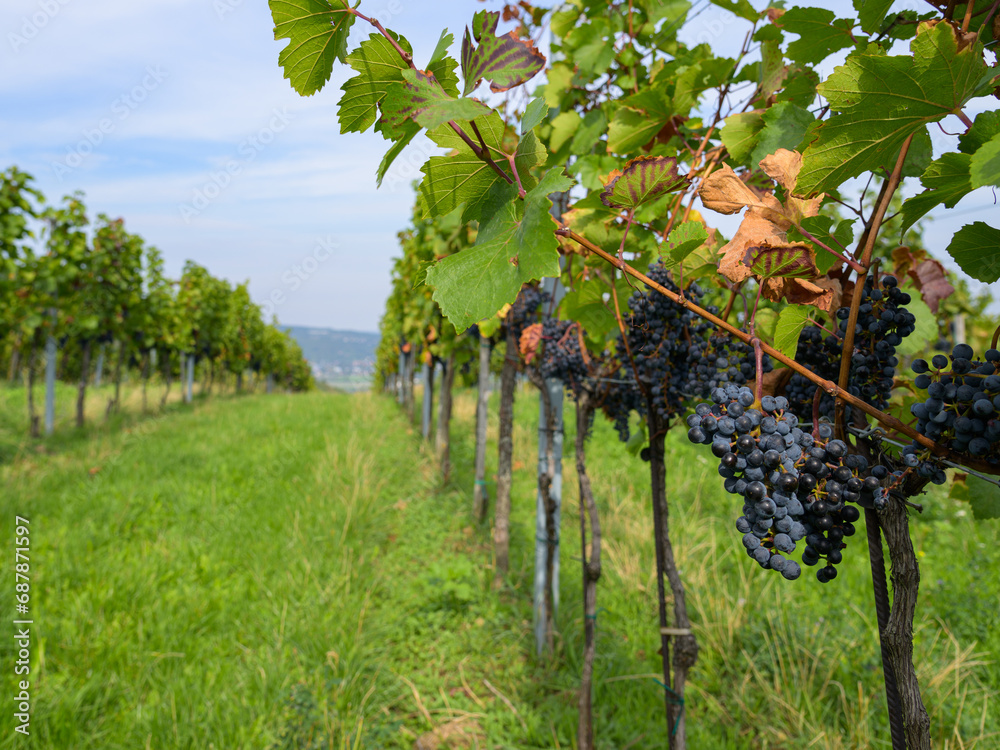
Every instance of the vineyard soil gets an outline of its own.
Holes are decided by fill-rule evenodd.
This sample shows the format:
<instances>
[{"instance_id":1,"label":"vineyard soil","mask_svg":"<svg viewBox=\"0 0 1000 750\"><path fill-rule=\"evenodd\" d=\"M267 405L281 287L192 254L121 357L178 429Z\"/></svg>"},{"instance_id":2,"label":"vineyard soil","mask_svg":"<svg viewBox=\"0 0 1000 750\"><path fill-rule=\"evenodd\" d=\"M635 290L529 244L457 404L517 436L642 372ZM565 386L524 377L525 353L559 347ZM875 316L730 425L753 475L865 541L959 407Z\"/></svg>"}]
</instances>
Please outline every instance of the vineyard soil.
<instances>
[{"instance_id":1,"label":"vineyard soil","mask_svg":"<svg viewBox=\"0 0 1000 750\"><path fill-rule=\"evenodd\" d=\"M516 400L510 570L499 593L493 590L490 531L472 523L475 391L455 391L451 483L441 487L432 452L391 397L319 393L219 398L190 407L172 406L165 418L129 416L131 429L47 444L44 454L23 441L23 393L1 390L0 412L5 420L2 509L5 540L15 513L32 521L34 625L39 636L31 738L18 748L412 748L419 737L442 727L468 747L571 748L575 738L582 629L579 589L579 522L573 457L573 410L567 410L562 586L556 661L535 663L531 627L537 395L525 390ZM837 580L824 587L759 575L730 526L732 500L714 480L715 465L680 432L667 437L668 488L678 561L687 582L688 607L701 649L686 692L691 747L764 748L886 747L885 707L863 532L852 540ZM998 614L980 593L1000 588L1000 523L974 523L966 508L937 488L912 526L923 579L916 623L916 660L936 748L991 748L1000 745L1000 666ZM594 725L598 748L664 748L652 538L648 531L648 466L629 454L606 421L597 420L589 447L589 470L602 521L603 542L594 681ZM486 477L496 479L497 394L492 395ZM73 389L59 396L71 420ZM12 641L4 639L0 656L10 664ZM0 687L10 695L12 675L5 672ZM0 594L9 602L12 582L5 579ZM0 748L15 746L5 733Z\"/></svg>"}]
</instances>

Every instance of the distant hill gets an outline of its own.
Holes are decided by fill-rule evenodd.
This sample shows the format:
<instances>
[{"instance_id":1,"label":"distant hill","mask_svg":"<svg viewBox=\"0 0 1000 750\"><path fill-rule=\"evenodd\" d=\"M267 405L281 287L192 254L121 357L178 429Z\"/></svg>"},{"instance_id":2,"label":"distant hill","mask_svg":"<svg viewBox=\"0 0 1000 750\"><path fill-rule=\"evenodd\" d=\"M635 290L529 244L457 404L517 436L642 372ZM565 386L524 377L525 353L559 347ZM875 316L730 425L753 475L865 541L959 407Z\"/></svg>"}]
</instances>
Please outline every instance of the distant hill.
<instances>
[{"instance_id":1,"label":"distant hill","mask_svg":"<svg viewBox=\"0 0 1000 750\"><path fill-rule=\"evenodd\" d=\"M374 372L376 350L379 340L379 334L298 326L285 327L302 348L304 357L312 364L315 376L320 379L334 383L347 379L370 378Z\"/></svg>"}]
</instances>

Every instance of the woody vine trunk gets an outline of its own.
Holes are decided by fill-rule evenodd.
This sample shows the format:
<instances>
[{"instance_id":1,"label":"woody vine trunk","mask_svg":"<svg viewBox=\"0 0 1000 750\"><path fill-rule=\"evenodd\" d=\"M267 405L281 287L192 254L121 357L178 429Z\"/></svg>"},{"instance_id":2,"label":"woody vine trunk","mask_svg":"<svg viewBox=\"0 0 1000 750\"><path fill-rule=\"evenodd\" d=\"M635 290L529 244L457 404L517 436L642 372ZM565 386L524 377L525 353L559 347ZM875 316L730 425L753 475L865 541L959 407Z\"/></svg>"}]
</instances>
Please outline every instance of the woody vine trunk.
<instances>
[{"instance_id":1,"label":"woody vine trunk","mask_svg":"<svg viewBox=\"0 0 1000 750\"><path fill-rule=\"evenodd\" d=\"M670 750L686 750L686 726L684 706L686 678L697 659L698 647L687 612L685 590L675 560L669 530L669 507L666 493L665 438L667 425L660 425L654 402L648 402L648 416L650 436L650 469L657 570L658 601L665 691L665 708ZM668 623L665 585L669 585L673 602L673 625ZM673 678L671 679L670 647L672 642L673 648Z\"/></svg>"},{"instance_id":2,"label":"woody vine trunk","mask_svg":"<svg viewBox=\"0 0 1000 750\"><path fill-rule=\"evenodd\" d=\"M89 375L92 346L92 341L88 339L83 345L81 357L81 370L78 385L78 390L76 408L76 426L82 428L85 424L85 405L87 384L89 379Z\"/></svg>"},{"instance_id":3,"label":"woody vine trunk","mask_svg":"<svg viewBox=\"0 0 1000 750\"><path fill-rule=\"evenodd\" d=\"M448 482L451 471L450 448L450 424L453 401L453 387L455 375L455 356L453 352L446 362L440 388L438 422L435 437L436 449L443 481Z\"/></svg>"},{"instance_id":4,"label":"woody vine trunk","mask_svg":"<svg viewBox=\"0 0 1000 750\"><path fill-rule=\"evenodd\" d=\"M37 438L40 436L40 421L35 406L34 395L35 370L37 347L37 333L33 338L30 346L27 367L27 395L30 437Z\"/></svg>"}]
</instances>

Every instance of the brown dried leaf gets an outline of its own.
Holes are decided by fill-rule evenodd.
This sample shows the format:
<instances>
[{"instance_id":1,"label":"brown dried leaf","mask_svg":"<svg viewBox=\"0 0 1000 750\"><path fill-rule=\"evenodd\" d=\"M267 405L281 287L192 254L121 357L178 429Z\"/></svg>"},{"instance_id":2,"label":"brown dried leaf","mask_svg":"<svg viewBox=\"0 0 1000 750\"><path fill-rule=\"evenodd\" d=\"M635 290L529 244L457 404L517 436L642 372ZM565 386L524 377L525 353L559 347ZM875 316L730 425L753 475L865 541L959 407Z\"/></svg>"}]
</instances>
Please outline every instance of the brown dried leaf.
<instances>
[{"instance_id":1,"label":"brown dried leaf","mask_svg":"<svg viewBox=\"0 0 1000 750\"><path fill-rule=\"evenodd\" d=\"M794 373L791 369L784 367L779 367L763 374L762 380L763 394L775 396L783 393L786 386Z\"/></svg>"},{"instance_id":2,"label":"brown dried leaf","mask_svg":"<svg viewBox=\"0 0 1000 750\"><path fill-rule=\"evenodd\" d=\"M764 207L765 205L755 192L748 187L728 165L723 165L704 180L699 188L699 195L704 205L708 208L727 215L736 213L748 206Z\"/></svg>"},{"instance_id":3,"label":"brown dried leaf","mask_svg":"<svg viewBox=\"0 0 1000 750\"><path fill-rule=\"evenodd\" d=\"M948 297L955 292L955 288L948 281L944 267L939 261L929 259L920 263L913 269L909 273L920 293L922 298L934 314L938 313L940 301Z\"/></svg>"},{"instance_id":4,"label":"brown dried leaf","mask_svg":"<svg viewBox=\"0 0 1000 750\"><path fill-rule=\"evenodd\" d=\"M524 329L521 335L519 343L519 348L521 355L526 363L530 364L535 356L542 338L542 323L537 323L529 326Z\"/></svg>"},{"instance_id":5,"label":"brown dried leaf","mask_svg":"<svg viewBox=\"0 0 1000 750\"><path fill-rule=\"evenodd\" d=\"M749 248L770 244L780 244L785 240L784 234L775 223L764 217L758 209L751 209L747 213L732 240L722 247L719 252L723 256L718 271L731 282L740 283L752 275L747 257Z\"/></svg>"},{"instance_id":6,"label":"brown dried leaf","mask_svg":"<svg viewBox=\"0 0 1000 750\"><path fill-rule=\"evenodd\" d=\"M771 278L764 281L763 296L770 301L778 302L783 298L792 304L811 305L830 313L834 294L832 289L824 288L813 282L797 278Z\"/></svg>"},{"instance_id":7,"label":"brown dried leaf","mask_svg":"<svg viewBox=\"0 0 1000 750\"><path fill-rule=\"evenodd\" d=\"M794 191L797 178L802 166L802 155L798 152L780 148L773 154L767 156L759 162L760 168L770 177L790 193Z\"/></svg>"}]
</instances>

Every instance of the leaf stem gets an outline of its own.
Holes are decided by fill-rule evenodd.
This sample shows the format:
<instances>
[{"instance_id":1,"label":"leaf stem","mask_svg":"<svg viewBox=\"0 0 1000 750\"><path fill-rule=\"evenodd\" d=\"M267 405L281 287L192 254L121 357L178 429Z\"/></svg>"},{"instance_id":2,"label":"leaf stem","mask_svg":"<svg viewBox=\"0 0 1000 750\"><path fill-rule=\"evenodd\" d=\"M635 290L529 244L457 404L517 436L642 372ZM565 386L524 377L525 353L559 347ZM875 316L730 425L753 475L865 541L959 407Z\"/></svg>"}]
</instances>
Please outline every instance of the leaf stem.
<instances>
[{"instance_id":1,"label":"leaf stem","mask_svg":"<svg viewBox=\"0 0 1000 750\"><path fill-rule=\"evenodd\" d=\"M480 160L484 162L509 184L513 184L514 180L501 169L492 159L474 121L469 122L483 146L477 146L468 135L455 121L451 120L447 123L453 130L466 144ZM411 69L417 69L413 62L412 55L406 52L378 20L366 16L354 8L344 8L341 12L346 12L372 25L382 34Z\"/></svg>"},{"instance_id":2,"label":"leaf stem","mask_svg":"<svg viewBox=\"0 0 1000 750\"><path fill-rule=\"evenodd\" d=\"M892 173L883 187L879 201L870 223L860 240L863 244L860 259L863 270L857 274L853 296L844 336L838 383L840 390L847 390L854 350L854 343L859 309L863 298L865 283L881 224L894 193L900 183L902 170L913 137L912 133L903 143ZM835 430L840 439L845 439L845 403L838 400L835 409Z\"/></svg>"},{"instance_id":3,"label":"leaf stem","mask_svg":"<svg viewBox=\"0 0 1000 750\"><path fill-rule=\"evenodd\" d=\"M370 24L378 30L389 42L394 48L400 56L411 68L415 68L412 59L412 55L404 50L395 39L384 27L378 19L367 17L355 8L348 7L342 10Z\"/></svg>"},{"instance_id":4,"label":"leaf stem","mask_svg":"<svg viewBox=\"0 0 1000 750\"><path fill-rule=\"evenodd\" d=\"M842 262L850 266L855 272L860 274L864 272L864 268L854 260L833 249L816 238L801 226L796 225L796 229L808 240L822 249L832 254Z\"/></svg>"}]
</instances>

